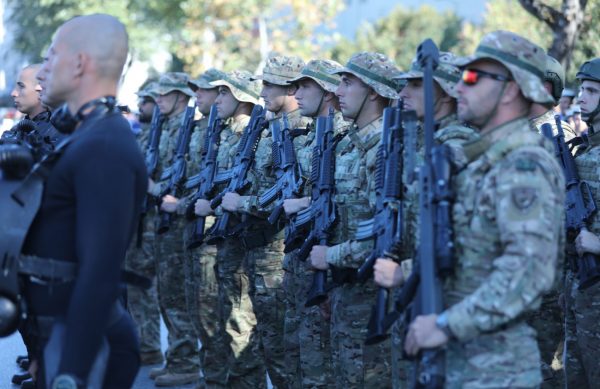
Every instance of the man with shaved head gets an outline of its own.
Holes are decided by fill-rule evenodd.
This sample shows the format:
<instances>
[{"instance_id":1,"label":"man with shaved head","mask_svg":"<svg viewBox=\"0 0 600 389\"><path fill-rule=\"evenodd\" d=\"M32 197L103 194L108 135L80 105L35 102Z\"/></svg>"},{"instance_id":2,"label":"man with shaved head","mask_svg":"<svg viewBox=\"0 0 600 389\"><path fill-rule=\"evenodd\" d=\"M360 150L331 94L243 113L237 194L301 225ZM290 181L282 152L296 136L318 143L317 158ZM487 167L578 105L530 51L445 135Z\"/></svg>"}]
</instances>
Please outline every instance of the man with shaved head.
<instances>
[{"instance_id":1,"label":"man with shaved head","mask_svg":"<svg viewBox=\"0 0 600 389\"><path fill-rule=\"evenodd\" d=\"M25 114L25 118L18 123L11 129L3 133L1 139L5 142L23 142L29 145L34 154L35 159L38 160L50 152L62 137L53 127L50 122L50 118L51 114L49 108L43 105L40 98L41 87L36 79L36 75L41 67L41 64L32 64L23 68L19 74L16 84L11 93L15 107L20 112Z\"/></svg>"},{"instance_id":2,"label":"man with shaved head","mask_svg":"<svg viewBox=\"0 0 600 389\"><path fill-rule=\"evenodd\" d=\"M41 362L36 375L38 387L67 388L100 387L122 388L131 387L139 367L139 349L136 334L131 319L119 302L121 291L121 268L127 247L135 229L148 180L142 155L127 122L115 107L115 95L128 50L128 37L124 26L114 16L95 14L71 19L58 29L37 76L42 89L42 103L51 106L61 106L55 114L55 125L59 131L70 134L38 171L44 175L45 186L37 214L28 231L22 251L26 255L57 269L51 276L41 277L34 268L23 280L29 315L27 324L37 335L27 344L29 352Z\"/></svg>"}]
</instances>

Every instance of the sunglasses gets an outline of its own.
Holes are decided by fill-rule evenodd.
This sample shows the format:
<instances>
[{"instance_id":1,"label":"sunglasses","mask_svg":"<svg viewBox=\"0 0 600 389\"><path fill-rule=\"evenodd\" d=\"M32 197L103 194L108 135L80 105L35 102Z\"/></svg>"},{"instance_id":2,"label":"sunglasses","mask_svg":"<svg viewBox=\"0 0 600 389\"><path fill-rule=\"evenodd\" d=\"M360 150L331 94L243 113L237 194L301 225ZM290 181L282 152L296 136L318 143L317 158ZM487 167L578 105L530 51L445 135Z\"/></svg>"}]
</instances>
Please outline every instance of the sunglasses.
<instances>
[{"instance_id":1,"label":"sunglasses","mask_svg":"<svg viewBox=\"0 0 600 389\"><path fill-rule=\"evenodd\" d=\"M511 80L510 78L502 75L491 73L484 71L476 69L463 69L461 77L463 83L470 86L475 85L479 81L480 77L487 77L496 80L506 82Z\"/></svg>"}]
</instances>

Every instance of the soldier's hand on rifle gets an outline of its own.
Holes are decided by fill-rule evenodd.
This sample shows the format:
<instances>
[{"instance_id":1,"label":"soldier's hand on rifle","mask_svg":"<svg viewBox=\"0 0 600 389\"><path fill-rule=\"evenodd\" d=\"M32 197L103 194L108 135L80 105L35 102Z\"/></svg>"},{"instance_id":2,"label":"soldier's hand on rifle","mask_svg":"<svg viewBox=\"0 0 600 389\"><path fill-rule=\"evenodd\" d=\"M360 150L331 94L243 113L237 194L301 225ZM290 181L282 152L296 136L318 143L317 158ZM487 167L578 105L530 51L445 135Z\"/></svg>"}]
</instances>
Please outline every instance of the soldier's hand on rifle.
<instances>
[{"instance_id":1,"label":"soldier's hand on rifle","mask_svg":"<svg viewBox=\"0 0 600 389\"><path fill-rule=\"evenodd\" d=\"M194 209L194 213L198 216L205 217L210 215L214 213L214 212L210 205L210 201L203 199L198 199L195 203Z\"/></svg>"},{"instance_id":2,"label":"soldier's hand on rifle","mask_svg":"<svg viewBox=\"0 0 600 389\"><path fill-rule=\"evenodd\" d=\"M224 196L222 200L222 204L221 205L224 210L231 212L237 212L241 205L241 196L238 194L233 192L229 192L224 195Z\"/></svg>"},{"instance_id":3,"label":"soldier's hand on rifle","mask_svg":"<svg viewBox=\"0 0 600 389\"><path fill-rule=\"evenodd\" d=\"M449 339L445 332L440 329L436 324L437 316L436 314L429 314L431 315L417 316L411 324L405 340L405 344L404 348L406 353L411 356L416 356L421 349L434 348L445 345Z\"/></svg>"},{"instance_id":4,"label":"soldier's hand on rifle","mask_svg":"<svg viewBox=\"0 0 600 389\"><path fill-rule=\"evenodd\" d=\"M395 262L389 259L383 258L378 258L375 263L373 267L374 273L374 279L377 284L382 287L387 288L397 287L402 285L405 280L402 270L401 266Z\"/></svg>"},{"instance_id":5,"label":"soldier's hand on rifle","mask_svg":"<svg viewBox=\"0 0 600 389\"><path fill-rule=\"evenodd\" d=\"M169 213L175 213L178 205L179 199L171 195L167 195L162 198L161 206L160 207L161 211Z\"/></svg>"},{"instance_id":6,"label":"soldier's hand on rifle","mask_svg":"<svg viewBox=\"0 0 600 389\"><path fill-rule=\"evenodd\" d=\"M583 228L575 240L575 244L576 250L579 256L581 256L585 253L600 254L600 238L594 234Z\"/></svg>"},{"instance_id":7,"label":"soldier's hand on rifle","mask_svg":"<svg viewBox=\"0 0 600 389\"><path fill-rule=\"evenodd\" d=\"M310 203L310 197L304 197L297 199L287 199L283 201L283 207L285 212L287 216L293 215L309 207Z\"/></svg>"},{"instance_id":8,"label":"soldier's hand on rifle","mask_svg":"<svg viewBox=\"0 0 600 389\"><path fill-rule=\"evenodd\" d=\"M313 246L310 255L310 261L313 268L320 270L326 270L329 268L329 264L327 262L326 257L327 251L329 247L327 246Z\"/></svg>"}]
</instances>

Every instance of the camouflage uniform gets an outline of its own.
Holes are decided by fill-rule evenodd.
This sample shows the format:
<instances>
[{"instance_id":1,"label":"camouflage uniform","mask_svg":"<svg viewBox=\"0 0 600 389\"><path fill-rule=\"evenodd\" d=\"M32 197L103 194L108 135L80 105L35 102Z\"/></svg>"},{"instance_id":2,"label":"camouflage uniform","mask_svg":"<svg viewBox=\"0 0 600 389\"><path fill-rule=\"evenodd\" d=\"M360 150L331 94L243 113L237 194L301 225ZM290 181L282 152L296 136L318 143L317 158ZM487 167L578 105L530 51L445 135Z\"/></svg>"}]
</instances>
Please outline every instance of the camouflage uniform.
<instances>
[{"instance_id":1,"label":"camouflage uniform","mask_svg":"<svg viewBox=\"0 0 600 389\"><path fill-rule=\"evenodd\" d=\"M244 248L240 243L239 237L235 236L223 240L217 244L217 278L219 289L219 303L223 319L222 328L228 349L222 351L228 357L226 380L216 379L214 381L231 388L262 388L266 387L264 362L260 352L259 336L256 327L256 318L250 294L251 286ZM233 167L237 145L250 119L248 115L239 115L235 119L231 118L226 122L226 126L221 133L221 140L217 158L219 171L224 171ZM238 101L258 103L258 84L250 81L250 73L243 71L238 71L223 75L219 80L212 83L213 86L222 85L227 86ZM233 213L230 218L229 227L235 226L241 220ZM217 216L221 214L219 206L216 211Z\"/></svg>"},{"instance_id":2,"label":"camouflage uniform","mask_svg":"<svg viewBox=\"0 0 600 389\"><path fill-rule=\"evenodd\" d=\"M572 246L567 253L569 259L565 290L566 319L565 350L565 380L568 387L579 388L595 388L600 380L600 373L598 366L600 343L600 331L597 326L600 321L600 310L598 306L598 298L600 294L600 283L596 283L589 287L582 290L578 289L579 281L576 274L577 255ZM597 204L600 198L600 181L598 176L600 145L600 135L596 129L600 128L600 103L587 119L590 128L587 148L580 150L575 160L580 179L587 183ZM596 58L583 64L577 74L577 80L589 80L600 83L600 59ZM595 212L588 223L588 230L596 235L600 235L600 216Z\"/></svg>"},{"instance_id":3,"label":"camouflage uniform","mask_svg":"<svg viewBox=\"0 0 600 389\"><path fill-rule=\"evenodd\" d=\"M328 264L335 267L337 273L352 274L366 259L373 247L373 241L359 242L353 240L359 221L371 218L374 212L375 196L373 180L376 160L377 146L380 141L383 122L383 118L379 117L362 128L352 127L336 147L335 186L335 198L339 219L332 231L326 258ZM364 345L372 304L375 300L377 288L371 279L363 284L347 282L335 288L330 294L331 304L331 342L333 366L333 373L338 388L355 387L391 387L390 366L390 340L371 346ZM392 77L398 73L396 66L386 57L379 53L362 53L353 55L344 68L335 73L349 73L357 77L381 96L390 99L398 98Z\"/></svg>"},{"instance_id":4,"label":"camouflage uniform","mask_svg":"<svg viewBox=\"0 0 600 389\"><path fill-rule=\"evenodd\" d=\"M186 263L186 300L193 324L201 343L200 360L205 382L225 382L226 378L227 353L222 352L227 346L224 337L219 299L216 265L217 248L213 245L204 245L192 250L187 249L190 242L190 229L186 228L183 235L184 248L188 257ZM204 117L197 122L190 141L187 176L191 177L198 174L208 125L208 117ZM214 69L209 69L197 79L188 81L188 85L198 88L212 89L217 87L209 83L219 79L223 73ZM189 208L193 209L197 187L184 193L185 197L179 202L177 212L180 216L184 216ZM205 220L205 229L210 228L214 222L214 217L208 216Z\"/></svg>"},{"instance_id":5,"label":"camouflage uniform","mask_svg":"<svg viewBox=\"0 0 600 389\"><path fill-rule=\"evenodd\" d=\"M416 151L413 162L406 159L411 157L405 152L403 156L403 179L405 196L402 202L402 235L400 245L391 252L392 256L398 259L407 260L404 265L409 264L409 269L412 265L411 260L418 247L419 227L419 185L417 172L409 167L421 166L424 158L424 135L422 126L418 126L416 136ZM477 139L478 135L476 131L460 123L455 112L436 120L437 129L434 135L435 144L446 144L451 150L451 161L454 171L461 169L466 163L466 157L462 151L462 144ZM392 384L395 389L408 387L408 381L411 371L411 362L406 360L403 355L403 340L406 329L406 317L402 317L393 324L391 337L392 347ZM441 52L439 60L439 64L434 73L434 80L449 97L457 98L456 86L459 81L460 71L454 64L455 58L451 53ZM423 79L423 71L417 60L413 60L410 71L399 75L398 80ZM397 299L402 288L396 288L395 293ZM405 150L411 146L405 144Z\"/></svg>"},{"instance_id":6,"label":"camouflage uniform","mask_svg":"<svg viewBox=\"0 0 600 389\"><path fill-rule=\"evenodd\" d=\"M446 321L452 336L446 347L446 384L447 388L536 387L541 383L540 358L534 330L525 323L525 311L539 308L542 295L553 287L558 253L562 250L564 182L560 167L554 157L553 144L531 131L526 119L520 117L481 134L481 139L464 144L468 164L453 180L456 198L453 210L456 261L455 272L444 285L444 302L447 308L438 318L438 322ZM511 73L526 99L539 103L549 103L552 98L544 89L540 75L530 70L545 61L543 50L516 34L500 31L485 36L473 56L463 61L463 66L482 58L493 59L503 64Z\"/></svg>"},{"instance_id":7,"label":"camouflage uniform","mask_svg":"<svg viewBox=\"0 0 600 389\"><path fill-rule=\"evenodd\" d=\"M284 331L284 343L288 384L293 388L327 388L334 384L331 372L330 319L324 318L319 306L305 307L306 300L312 284L313 274L312 267L304 261L296 260L296 250L285 255L283 265L284 273L283 286L286 296L286 305ZM319 84L324 92L334 92L339 84L339 76L330 73L342 66L333 61L321 60L313 60L304 66L300 75L287 82L292 83L305 78L311 79ZM308 178L310 174L312 155L312 151L316 143L313 120L311 126L313 130L308 135L305 145L297 150L297 158ZM334 119L334 130L336 134L345 131L350 123L344 121L340 112L336 112ZM311 182L305 182L305 196L310 196Z\"/></svg>"},{"instance_id":8,"label":"camouflage uniform","mask_svg":"<svg viewBox=\"0 0 600 389\"><path fill-rule=\"evenodd\" d=\"M184 237L185 219L177 215L173 215L169 229L166 233L156 236L156 252L159 302L162 317L169 332L168 337L168 348L166 353L167 371L171 374L199 373L200 365L196 333L188 309L186 301L185 274L188 257L184 251ZM172 161L176 151L179 129L182 124L184 112L167 116L164 123L160 141L160 161ZM158 94L163 95L175 90L190 96L195 95L187 86L187 76L183 73L167 73L160 78L156 90ZM166 182L159 181L151 191L156 196L163 192ZM160 219L160 213L156 219L157 226ZM163 162L163 167L169 166Z\"/></svg>"},{"instance_id":9,"label":"camouflage uniform","mask_svg":"<svg viewBox=\"0 0 600 389\"><path fill-rule=\"evenodd\" d=\"M284 273L282 266L284 257L283 250L284 231L278 226L273 226L265 219L269 216L273 204L263 210L258 205L258 197L276 183L275 172L272 159L272 140L270 130L266 129L262 134L257 148L253 165L248 178L253 185L245 194L241 208L241 213L248 223L242 239L246 252L245 260L248 266L250 283L252 288L251 295L257 320L257 328L259 332L260 343L268 374L275 389L288 387L283 337L284 331L285 293L282 284ZM300 58L277 56L269 59L261 75L253 77L280 86L288 86L287 81L297 76L304 63ZM308 121L300 116L299 109L286 113L290 128L305 128ZM293 139L295 149L308 146L307 137L302 135ZM281 120L280 116L270 120Z\"/></svg>"},{"instance_id":10,"label":"camouflage uniform","mask_svg":"<svg viewBox=\"0 0 600 389\"><path fill-rule=\"evenodd\" d=\"M160 339L160 316L156 280L156 273L154 220L156 216L156 207L151 207L144 216L141 237L135 237L126 255L125 264L127 269L144 276L153 281L152 286L148 289L143 289L135 286L127 285L127 308L135 321L140 341L140 350L142 363L159 363L163 362ZM141 132L138 138L139 144L143 151L147 148L150 128L146 126ZM153 89L154 84L150 84L144 89L137 93L140 98L147 97L156 98L156 94ZM159 158L159 165L163 162Z\"/></svg>"}]
</instances>

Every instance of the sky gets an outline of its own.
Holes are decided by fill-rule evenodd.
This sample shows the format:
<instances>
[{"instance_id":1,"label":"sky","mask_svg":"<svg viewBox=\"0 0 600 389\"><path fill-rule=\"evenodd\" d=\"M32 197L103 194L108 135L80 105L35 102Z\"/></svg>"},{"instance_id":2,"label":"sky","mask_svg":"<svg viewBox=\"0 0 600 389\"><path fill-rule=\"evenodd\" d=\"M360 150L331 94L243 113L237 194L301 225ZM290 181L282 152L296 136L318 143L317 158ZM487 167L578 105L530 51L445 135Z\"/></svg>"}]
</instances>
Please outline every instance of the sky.
<instances>
[{"instance_id":1,"label":"sky","mask_svg":"<svg viewBox=\"0 0 600 389\"><path fill-rule=\"evenodd\" d=\"M343 12L336 18L337 31L345 37L352 39L358 26L366 21L373 22L380 18L385 16L394 8L400 4L408 8L417 8L422 5L426 4L440 11L448 10L452 10L460 16L472 22L480 22L483 18L483 14L487 0L348 0L348 4Z\"/></svg>"}]
</instances>

